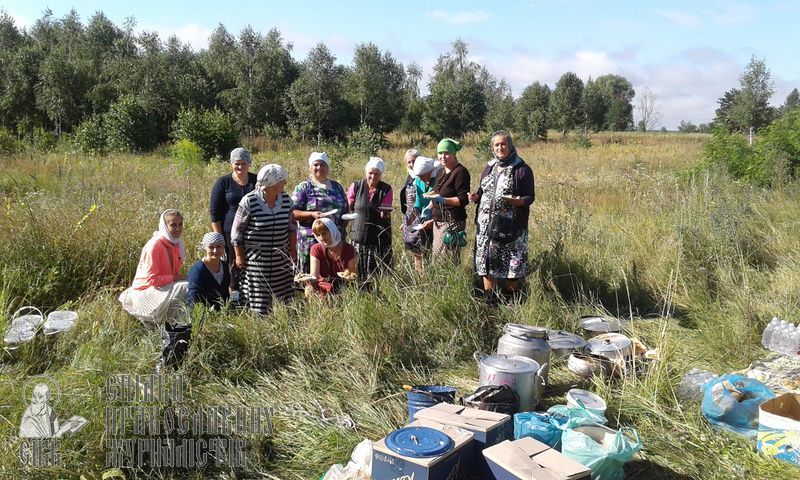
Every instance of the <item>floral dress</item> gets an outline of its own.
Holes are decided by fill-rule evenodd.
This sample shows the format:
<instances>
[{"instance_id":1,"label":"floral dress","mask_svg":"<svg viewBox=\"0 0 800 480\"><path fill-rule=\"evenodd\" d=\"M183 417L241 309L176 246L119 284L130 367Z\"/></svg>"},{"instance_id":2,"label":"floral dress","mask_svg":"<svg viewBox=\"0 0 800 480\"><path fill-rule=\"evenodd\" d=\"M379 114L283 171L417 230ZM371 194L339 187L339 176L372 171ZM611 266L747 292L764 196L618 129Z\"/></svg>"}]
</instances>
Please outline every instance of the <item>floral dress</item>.
<instances>
[{"instance_id":1,"label":"floral dress","mask_svg":"<svg viewBox=\"0 0 800 480\"><path fill-rule=\"evenodd\" d=\"M528 274L528 233L527 228L522 229L514 240L508 243L501 243L489 239L489 229L493 216L500 215L510 218L514 215L515 208L500 196L505 195L513 195L513 166L502 168L497 165L481 180L481 188L483 192L478 209L475 254L475 263L476 273L480 276L488 276L500 279L520 279ZM495 190L495 177L497 177L497 184Z\"/></svg>"},{"instance_id":2,"label":"floral dress","mask_svg":"<svg viewBox=\"0 0 800 480\"><path fill-rule=\"evenodd\" d=\"M291 196L293 204L293 209L301 211L316 211L325 212L337 209L337 213L328 218L333 220L340 232L344 232L341 216L347 211L347 197L344 189L337 181L329 180L327 186L314 182L309 178L296 186ZM310 270L310 251L312 246L317 243L312 232L313 220L298 221L297 236L297 247L298 269L307 274Z\"/></svg>"}]
</instances>

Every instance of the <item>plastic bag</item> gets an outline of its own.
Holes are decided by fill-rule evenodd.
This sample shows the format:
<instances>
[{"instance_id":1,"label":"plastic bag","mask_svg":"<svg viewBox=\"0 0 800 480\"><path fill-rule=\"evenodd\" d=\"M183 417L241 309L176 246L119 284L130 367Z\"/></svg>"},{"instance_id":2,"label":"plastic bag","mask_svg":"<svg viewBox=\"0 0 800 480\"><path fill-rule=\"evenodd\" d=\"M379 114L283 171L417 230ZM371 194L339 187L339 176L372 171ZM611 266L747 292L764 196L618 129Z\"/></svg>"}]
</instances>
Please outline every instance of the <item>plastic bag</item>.
<instances>
[{"instance_id":1,"label":"plastic bag","mask_svg":"<svg viewBox=\"0 0 800 480\"><path fill-rule=\"evenodd\" d=\"M764 402L775 397L771 389L763 383L745 376L736 374L728 374L711 380L705 384L702 406L702 413L711 424L752 438L757 436L759 406Z\"/></svg>"},{"instance_id":2,"label":"plastic bag","mask_svg":"<svg viewBox=\"0 0 800 480\"><path fill-rule=\"evenodd\" d=\"M591 476L592 480L618 480L624 478L624 464L629 461L642 447L642 443L635 429L625 427L616 432L605 427L584 426L576 430L568 429L562 433L562 454L590 468L592 472ZM604 437L603 444L594 439L600 439ZM630 438L625 434L629 434L633 438ZM584 432L592 433L591 436Z\"/></svg>"},{"instance_id":3,"label":"plastic bag","mask_svg":"<svg viewBox=\"0 0 800 480\"><path fill-rule=\"evenodd\" d=\"M602 425L606 424L607 420L602 411L583 407L584 406L571 407L564 405L555 405L546 411L551 414L567 417L566 422L557 426L562 430L571 429L580 426L597 424Z\"/></svg>"},{"instance_id":4,"label":"plastic bag","mask_svg":"<svg viewBox=\"0 0 800 480\"><path fill-rule=\"evenodd\" d=\"M351 454L351 459L345 467L340 464L336 464L331 467L322 478L322 480L367 480L371 479L372 471L372 442L366 438L356 446Z\"/></svg>"},{"instance_id":5,"label":"plastic bag","mask_svg":"<svg viewBox=\"0 0 800 480\"><path fill-rule=\"evenodd\" d=\"M514 415L514 438L519 439L525 437L531 437L557 450L561 449L561 439L562 431L560 427L566 423L568 418L562 415L533 412L518 413Z\"/></svg>"}]
</instances>

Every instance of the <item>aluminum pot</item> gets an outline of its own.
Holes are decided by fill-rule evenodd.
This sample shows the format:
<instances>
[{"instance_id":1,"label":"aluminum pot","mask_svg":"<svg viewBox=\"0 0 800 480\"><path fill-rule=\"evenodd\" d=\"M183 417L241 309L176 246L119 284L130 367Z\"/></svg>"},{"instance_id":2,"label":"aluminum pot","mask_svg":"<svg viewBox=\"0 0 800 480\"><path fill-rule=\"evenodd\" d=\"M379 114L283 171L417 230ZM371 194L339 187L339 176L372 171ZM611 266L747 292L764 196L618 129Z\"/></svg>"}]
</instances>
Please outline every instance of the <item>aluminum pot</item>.
<instances>
[{"instance_id":1,"label":"aluminum pot","mask_svg":"<svg viewBox=\"0 0 800 480\"><path fill-rule=\"evenodd\" d=\"M482 355L475 351L474 357L478 364L480 386L491 385L509 385L519 396L519 412L531 411L539 404L539 388L542 383L541 373L544 367L534 360L523 356L498 354L492 355Z\"/></svg>"},{"instance_id":2,"label":"aluminum pot","mask_svg":"<svg viewBox=\"0 0 800 480\"><path fill-rule=\"evenodd\" d=\"M569 357L572 353L582 351L586 343L584 339L578 335L560 330L548 330L548 342L552 350L552 356L557 358L564 357L564 358Z\"/></svg>"},{"instance_id":3,"label":"aluminum pot","mask_svg":"<svg viewBox=\"0 0 800 480\"><path fill-rule=\"evenodd\" d=\"M622 329L621 324L615 319L599 316L581 316L579 321L586 335L590 338L607 333L619 333Z\"/></svg>"},{"instance_id":4,"label":"aluminum pot","mask_svg":"<svg viewBox=\"0 0 800 480\"><path fill-rule=\"evenodd\" d=\"M540 327L509 323L504 326L504 334L498 341L497 354L512 355L518 355L532 359L543 366L542 378L545 384L549 384L549 365L551 361L551 347L548 341L549 338L547 329Z\"/></svg>"},{"instance_id":5,"label":"aluminum pot","mask_svg":"<svg viewBox=\"0 0 800 480\"><path fill-rule=\"evenodd\" d=\"M633 348L631 340L626 336L616 333L607 333L588 340L585 349L589 353L603 356L613 361L631 362L633 355Z\"/></svg>"}]
</instances>

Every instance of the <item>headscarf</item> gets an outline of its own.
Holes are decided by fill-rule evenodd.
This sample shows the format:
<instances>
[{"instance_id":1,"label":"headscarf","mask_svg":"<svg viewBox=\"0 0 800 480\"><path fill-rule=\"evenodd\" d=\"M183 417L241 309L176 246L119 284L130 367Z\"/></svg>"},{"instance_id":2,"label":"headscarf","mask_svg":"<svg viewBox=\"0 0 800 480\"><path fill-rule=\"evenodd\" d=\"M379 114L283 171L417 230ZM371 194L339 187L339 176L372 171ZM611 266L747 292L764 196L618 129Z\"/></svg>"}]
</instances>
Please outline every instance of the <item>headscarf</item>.
<instances>
[{"instance_id":1,"label":"headscarf","mask_svg":"<svg viewBox=\"0 0 800 480\"><path fill-rule=\"evenodd\" d=\"M205 250L208 246L212 245L219 244L225 245L225 239L222 233L214 232L207 232L203 237L199 245L201 249Z\"/></svg>"},{"instance_id":2,"label":"headscarf","mask_svg":"<svg viewBox=\"0 0 800 480\"><path fill-rule=\"evenodd\" d=\"M172 244L178 246L179 250L179 257L182 262L186 257L185 245L182 238L174 238L170 233L166 224L166 216L180 215L182 219L182 216L179 211L175 209L168 209L163 211L160 217L158 231L153 232L153 236L159 236L163 237Z\"/></svg>"},{"instance_id":3,"label":"headscarf","mask_svg":"<svg viewBox=\"0 0 800 480\"><path fill-rule=\"evenodd\" d=\"M341 234L336 225L330 218L325 217L318 219L323 222L330 233L331 237L331 244L329 245L324 244L319 236L315 235L316 240L327 248L333 248L337 246L341 241Z\"/></svg>"},{"instance_id":4,"label":"headscarf","mask_svg":"<svg viewBox=\"0 0 800 480\"><path fill-rule=\"evenodd\" d=\"M381 158L377 157L370 157L370 158L365 167L365 172L369 172L372 168L379 170L382 175L385 171L385 162Z\"/></svg>"},{"instance_id":5,"label":"headscarf","mask_svg":"<svg viewBox=\"0 0 800 480\"><path fill-rule=\"evenodd\" d=\"M510 134L507 130L497 130L490 138L490 143L492 143L490 147L493 158L499 162L502 167L505 167L512 163L517 155L517 152ZM498 135L501 135L505 137L508 143L509 151L508 155L504 159L500 159L495 157L493 148L493 144L492 140Z\"/></svg>"},{"instance_id":6,"label":"headscarf","mask_svg":"<svg viewBox=\"0 0 800 480\"><path fill-rule=\"evenodd\" d=\"M330 162L328 157L325 152L312 152L308 158L308 165L310 169L316 161L323 161L326 165L330 166Z\"/></svg>"},{"instance_id":7,"label":"headscarf","mask_svg":"<svg viewBox=\"0 0 800 480\"><path fill-rule=\"evenodd\" d=\"M286 169L280 165L276 164L267 164L260 169L257 176L257 185L264 187L270 187L275 185L282 181L287 180L288 176Z\"/></svg>"},{"instance_id":8,"label":"headscarf","mask_svg":"<svg viewBox=\"0 0 800 480\"><path fill-rule=\"evenodd\" d=\"M449 152L454 155L462 148L462 144L450 138L444 138L437 144L437 153Z\"/></svg>"},{"instance_id":9,"label":"headscarf","mask_svg":"<svg viewBox=\"0 0 800 480\"><path fill-rule=\"evenodd\" d=\"M234 163L238 161L245 161L249 167L252 165L251 158L250 154L248 150L242 147L239 147L231 151L230 156L230 163Z\"/></svg>"},{"instance_id":10,"label":"headscarf","mask_svg":"<svg viewBox=\"0 0 800 480\"><path fill-rule=\"evenodd\" d=\"M413 176L417 177L435 170L440 167L440 163L432 158L422 156L418 156L414 163L412 172Z\"/></svg>"}]
</instances>

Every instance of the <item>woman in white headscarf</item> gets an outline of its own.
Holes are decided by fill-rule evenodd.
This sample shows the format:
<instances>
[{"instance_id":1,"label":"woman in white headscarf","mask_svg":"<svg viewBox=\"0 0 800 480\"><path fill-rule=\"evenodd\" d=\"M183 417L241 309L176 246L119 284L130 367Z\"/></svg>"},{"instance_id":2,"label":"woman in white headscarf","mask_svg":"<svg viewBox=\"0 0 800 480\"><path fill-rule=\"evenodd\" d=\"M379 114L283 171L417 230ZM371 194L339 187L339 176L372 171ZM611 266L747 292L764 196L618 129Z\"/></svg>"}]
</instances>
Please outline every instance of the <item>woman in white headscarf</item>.
<instances>
[{"instance_id":1,"label":"woman in white headscarf","mask_svg":"<svg viewBox=\"0 0 800 480\"><path fill-rule=\"evenodd\" d=\"M392 266L392 242L390 213L392 209L393 192L389 184L381 180L385 167L384 161L378 157L371 157L365 167L365 178L350 185L347 195L350 212L356 215L350 225L350 238L357 254L359 274L363 280L376 273L383 272Z\"/></svg>"},{"instance_id":2,"label":"woman in white headscarf","mask_svg":"<svg viewBox=\"0 0 800 480\"><path fill-rule=\"evenodd\" d=\"M424 270L424 255L429 253L432 245L433 235L432 203L430 199L424 197L424 195L433 192L436 179L440 166L439 162L430 157L416 156L411 172L413 179L410 185L405 191L407 208L404 220L401 227L405 246L413 254L415 269L421 274Z\"/></svg>"},{"instance_id":3,"label":"woman in white headscarf","mask_svg":"<svg viewBox=\"0 0 800 480\"><path fill-rule=\"evenodd\" d=\"M258 171L256 189L244 196L239 205L232 227L231 240L234 246L236 265L245 272L242 293L245 304L254 312L264 315L272 310L273 298L286 302L290 301L293 293L293 269L292 264L296 259L294 227L291 198L283 191L287 181L287 172L282 166L275 164L267 164Z\"/></svg>"},{"instance_id":4,"label":"woman in white headscarf","mask_svg":"<svg viewBox=\"0 0 800 480\"><path fill-rule=\"evenodd\" d=\"M356 252L352 245L343 240L341 233L331 219L327 218L314 220L312 230L317 241L311 248L310 255L310 274L314 277L313 281L307 284L305 292L307 297L314 294L322 300L327 294L336 292L343 282L354 279L357 273Z\"/></svg>"},{"instance_id":5,"label":"woman in white headscarf","mask_svg":"<svg viewBox=\"0 0 800 480\"><path fill-rule=\"evenodd\" d=\"M143 247L132 286L124 291L119 298L124 309L139 319L145 326L156 327L177 319L182 302L186 295L188 287L185 276L179 273L186 256L185 246L181 236L183 229L183 216L178 210L168 209L161 213L158 229Z\"/></svg>"}]
</instances>

